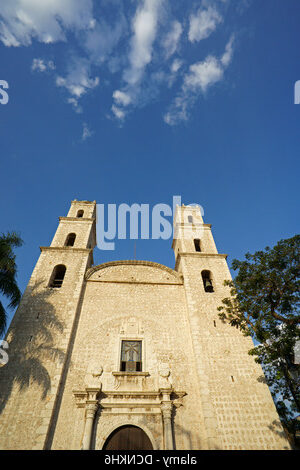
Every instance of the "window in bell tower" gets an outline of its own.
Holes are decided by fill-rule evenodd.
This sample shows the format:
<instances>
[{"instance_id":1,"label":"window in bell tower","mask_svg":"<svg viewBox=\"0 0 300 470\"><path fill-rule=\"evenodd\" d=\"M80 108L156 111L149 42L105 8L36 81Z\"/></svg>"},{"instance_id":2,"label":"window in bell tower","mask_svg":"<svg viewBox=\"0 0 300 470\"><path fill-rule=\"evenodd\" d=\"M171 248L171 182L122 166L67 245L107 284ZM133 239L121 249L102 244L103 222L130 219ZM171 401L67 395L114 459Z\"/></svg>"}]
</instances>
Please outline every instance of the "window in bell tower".
<instances>
[{"instance_id":1,"label":"window in bell tower","mask_svg":"<svg viewBox=\"0 0 300 470\"><path fill-rule=\"evenodd\" d=\"M76 237L76 234L74 233L70 233L67 237L66 239L65 246L74 246L75 241Z\"/></svg>"},{"instance_id":2,"label":"window in bell tower","mask_svg":"<svg viewBox=\"0 0 300 470\"><path fill-rule=\"evenodd\" d=\"M51 276L49 284L49 287L55 288L59 288L62 286L65 275L66 270L66 266L62 265L57 265L53 270L52 276Z\"/></svg>"},{"instance_id":3,"label":"window in bell tower","mask_svg":"<svg viewBox=\"0 0 300 470\"><path fill-rule=\"evenodd\" d=\"M194 244L196 253L197 252L201 252L200 239L194 239Z\"/></svg>"},{"instance_id":4,"label":"window in bell tower","mask_svg":"<svg viewBox=\"0 0 300 470\"><path fill-rule=\"evenodd\" d=\"M202 271L201 276L202 274L202 279L205 292L214 292L211 273L210 271L204 270L206 271Z\"/></svg>"}]
</instances>

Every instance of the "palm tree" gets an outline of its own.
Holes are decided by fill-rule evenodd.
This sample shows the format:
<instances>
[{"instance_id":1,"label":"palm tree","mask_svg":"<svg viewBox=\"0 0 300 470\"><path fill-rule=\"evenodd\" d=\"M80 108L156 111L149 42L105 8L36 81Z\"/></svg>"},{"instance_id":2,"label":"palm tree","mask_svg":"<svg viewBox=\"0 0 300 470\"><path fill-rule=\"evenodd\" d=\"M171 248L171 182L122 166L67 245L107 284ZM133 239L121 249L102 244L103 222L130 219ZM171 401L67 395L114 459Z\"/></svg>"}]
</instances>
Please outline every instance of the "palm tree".
<instances>
[{"instance_id":1,"label":"palm tree","mask_svg":"<svg viewBox=\"0 0 300 470\"><path fill-rule=\"evenodd\" d=\"M0 234L0 293L10 300L8 307L10 308L14 308L19 304L21 297L21 293L17 285L16 281L17 267L15 261L15 255L13 251L13 247L19 247L24 243L17 233L13 232L9 232L6 234ZM4 308L0 300L0 336L5 332L7 316Z\"/></svg>"}]
</instances>

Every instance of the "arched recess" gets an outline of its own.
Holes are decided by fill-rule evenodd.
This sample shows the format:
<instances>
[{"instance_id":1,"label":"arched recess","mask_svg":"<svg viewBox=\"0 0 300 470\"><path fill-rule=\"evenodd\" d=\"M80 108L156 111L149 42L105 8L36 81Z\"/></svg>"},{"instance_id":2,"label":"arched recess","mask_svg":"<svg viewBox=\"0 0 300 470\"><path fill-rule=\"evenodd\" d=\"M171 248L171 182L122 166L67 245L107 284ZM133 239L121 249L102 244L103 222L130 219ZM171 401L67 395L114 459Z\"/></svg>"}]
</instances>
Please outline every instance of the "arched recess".
<instances>
[{"instance_id":1,"label":"arched recess","mask_svg":"<svg viewBox=\"0 0 300 470\"><path fill-rule=\"evenodd\" d=\"M70 246L70 247L74 246L75 241L76 237L76 234L74 233L69 233L67 237L65 242L65 246Z\"/></svg>"},{"instance_id":2,"label":"arched recess","mask_svg":"<svg viewBox=\"0 0 300 470\"><path fill-rule=\"evenodd\" d=\"M203 284L205 292L209 292L210 293L214 292L214 288L212 278L212 273L208 270L203 270L201 273Z\"/></svg>"},{"instance_id":3,"label":"arched recess","mask_svg":"<svg viewBox=\"0 0 300 470\"><path fill-rule=\"evenodd\" d=\"M149 437L145 431L140 427L132 425L124 425L117 428L109 435L104 444L103 450L153 450L153 446Z\"/></svg>"},{"instance_id":4,"label":"arched recess","mask_svg":"<svg viewBox=\"0 0 300 470\"><path fill-rule=\"evenodd\" d=\"M48 287L57 288L61 288L65 276L66 270L66 266L64 265L58 265L54 267L49 283Z\"/></svg>"}]
</instances>

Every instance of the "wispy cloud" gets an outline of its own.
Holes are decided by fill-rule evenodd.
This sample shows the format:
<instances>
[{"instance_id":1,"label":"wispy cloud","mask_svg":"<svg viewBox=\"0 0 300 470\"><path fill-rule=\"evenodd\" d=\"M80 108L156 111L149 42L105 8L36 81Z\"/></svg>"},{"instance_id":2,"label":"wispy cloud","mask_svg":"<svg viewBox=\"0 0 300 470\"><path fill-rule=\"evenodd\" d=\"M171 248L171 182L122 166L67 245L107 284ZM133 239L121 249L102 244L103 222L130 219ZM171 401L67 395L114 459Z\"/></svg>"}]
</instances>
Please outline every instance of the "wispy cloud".
<instances>
[{"instance_id":1,"label":"wispy cloud","mask_svg":"<svg viewBox=\"0 0 300 470\"><path fill-rule=\"evenodd\" d=\"M126 34L128 26L126 19L123 13L119 12L116 21L115 19L115 24L111 25L101 17L95 24L94 22L94 27L87 31L83 41L83 45L91 61L96 64L101 64L107 59L119 42L122 37Z\"/></svg>"},{"instance_id":2,"label":"wispy cloud","mask_svg":"<svg viewBox=\"0 0 300 470\"><path fill-rule=\"evenodd\" d=\"M56 79L56 85L59 87L65 87L72 96L72 102L69 100L70 103L75 105L75 108L78 103L78 99L80 98L90 90L98 86L99 82L99 77L90 78L90 72L91 64L87 59L75 57L71 62L68 67L68 74L64 77L58 76Z\"/></svg>"},{"instance_id":3,"label":"wispy cloud","mask_svg":"<svg viewBox=\"0 0 300 470\"><path fill-rule=\"evenodd\" d=\"M119 107L113 104L111 108L113 114L117 119L122 120L125 118L125 114L126 114L124 110L123 110Z\"/></svg>"},{"instance_id":4,"label":"wispy cloud","mask_svg":"<svg viewBox=\"0 0 300 470\"><path fill-rule=\"evenodd\" d=\"M180 23L176 19L172 24L170 30L162 40L162 44L165 50L165 54L166 58L168 58L172 56L176 51L178 47L179 43L183 30L183 29Z\"/></svg>"},{"instance_id":5,"label":"wispy cloud","mask_svg":"<svg viewBox=\"0 0 300 470\"><path fill-rule=\"evenodd\" d=\"M43 43L50 43L66 40L65 30L72 29L80 30L88 28L93 24L93 4L92 0L54 0L50 1L22 0L11 0L1 3L0 34L0 41L7 46L29 46L34 38Z\"/></svg>"},{"instance_id":6,"label":"wispy cloud","mask_svg":"<svg viewBox=\"0 0 300 470\"><path fill-rule=\"evenodd\" d=\"M189 111L197 99L199 95L206 93L209 87L223 79L225 69L231 63L233 52L233 43L234 39L232 35L226 46L224 54L219 58L212 56L207 56L205 60L190 65L188 72L184 76L182 87L180 92L174 101L169 110L164 116L165 122L170 125L174 125L189 118Z\"/></svg>"},{"instance_id":7,"label":"wispy cloud","mask_svg":"<svg viewBox=\"0 0 300 470\"><path fill-rule=\"evenodd\" d=\"M222 17L219 13L215 7L210 6L206 9L200 8L197 13L190 16L190 24L189 28L188 37L191 42L197 42L207 38L214 32L218 24L222 22Z\"/></svg>"},{"instance_id":8,"label":"wispy cloud","mask_svg":"<svg viewBox=\"0 0 300 470\"><path fill-rule=\"evenodd\" d=\"M131 100L130 96L124 92L117 90L113 92L113 98L115 99L116 103L122 105L126 106L130 104Z\"/></svg>"},{"instance_id":9,"label":"wispy cloud","mask_svg":"<svg viewBox=\"0 0 300 470\"><path fill-rule=\"evenodd\" d=\"M84 141L88 138L92 136L93 134L93 133L88 127L86 123L83 123L83 129L82 136L81 140Z\"/></svg>"},{"instance_id":10,"label":"wispy cloud","mask_svg":"<svg viewBox=\"0 0 300 470\"><path fill-rule=\"evenodd\" d=\"M127 112L124 108L131 104L136 100L139 93L139 86L147 66L151 62L153 46L157 33L160 10L165 2L165 0L143 0L142 4L138 6L131 25L132 31L132 35L130 41L130 49L128 57L129 64L123 73L124 86L122 91L118 90L114 91L113 96L115 102L112 107L112 112L117 119L123 120ZM124 106L121 109L120 105Z\"/></svg>"},{"instance_id":11,"label":"wispy cloud","mask_svg":"<svg viewBox=\"0 0 300 470\"><path fill-rule=\"evenodd\" d=\"M132 27L133 35L131 41L131 48L129 56L130 65L124 73L124 78L127 83L133 86L137 84L141 79L145 68L151 61L153 44L156 36L158 19L159 15L159 10L164 2L164 0L144 0L142 6L138 8L132 23Z\"/></svg>"},{"instance_id":12,"label":"wispy cloud","mask_svg":"<svg viewBox=\"0 0 300 470\"><path fill-rule=\"evenodd\" d=\"M35 58L34 57L31 68L32 71L45 72L49 70L53 70L55 69L55 65L53 61L50 60L48 61L43 60L45 59Z\"/></svg>"},{"instance_id":13,"label":"wispy cloud","mask_svg":"<svg viewBox=\"0 0 300 470\"><path fill-rule=\"evenodd\" d=\"M169 96L173 92L173 98L164 119L167 123L172 124L188 119L193 103L214 84L222 80L226 69L232 60L233 48L233 39L229 41L221 58L209 53L211 39L205 41L205 49L196 47L198 42L209 38L224 21L224 13L226 5L231 0L202 0L198 9L188 5L179 9L173 8L175 0L142 0L129 2L125 7L123 0L63 0L12 0L1 3L0 20L0 41L8 47L28 46L35 40L46 44L64 42L65 60L52 61L44 58L34 58L30 66L33 72L52 73L56 86L60 88L66 102L70 104L76 113L83 113L83 99L86 94L94 92L98 88L103 91L103 84L109 92L112 100L105 112L107 116L122 122L134 109L144 106L158 97L165 88ZM224 36L224 27L216 41L220 42ZM198 60L194 58L197 52Z\"/></svg>"}]
</instances>

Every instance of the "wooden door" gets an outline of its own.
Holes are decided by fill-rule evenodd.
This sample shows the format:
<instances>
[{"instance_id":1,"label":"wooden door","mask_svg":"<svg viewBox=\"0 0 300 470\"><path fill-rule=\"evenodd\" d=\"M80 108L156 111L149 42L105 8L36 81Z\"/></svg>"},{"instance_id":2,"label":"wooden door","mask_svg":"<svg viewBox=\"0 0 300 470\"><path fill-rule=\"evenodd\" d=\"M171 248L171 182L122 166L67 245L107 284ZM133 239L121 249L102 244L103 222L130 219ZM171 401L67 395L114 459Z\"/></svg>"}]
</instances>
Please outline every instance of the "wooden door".
<instances>
[{"instance_id":1,"label":"wooden door","mask_svg":"<svg viewBox=\"0 0 300 470\"><path fill-rule=\"evenodd\" d=\"M105 443L103 450L153 450L153 448L150 440L146 434L142 429L135 426L122 426L114 431L108 438Z\"/></svg>"}]
</instances>

